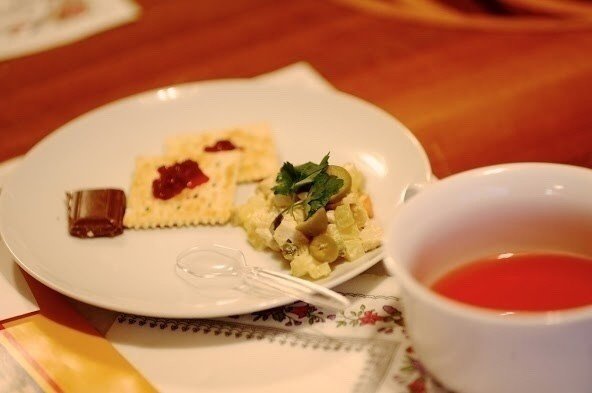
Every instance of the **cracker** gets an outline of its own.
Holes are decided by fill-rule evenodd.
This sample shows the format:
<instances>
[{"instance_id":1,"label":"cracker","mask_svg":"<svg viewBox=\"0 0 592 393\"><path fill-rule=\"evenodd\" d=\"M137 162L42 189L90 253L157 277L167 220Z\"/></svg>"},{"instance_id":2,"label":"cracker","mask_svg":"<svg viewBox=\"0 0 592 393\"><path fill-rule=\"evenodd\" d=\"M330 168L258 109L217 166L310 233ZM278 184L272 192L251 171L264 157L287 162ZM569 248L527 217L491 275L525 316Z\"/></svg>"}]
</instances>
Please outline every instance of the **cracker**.
<instances>
[{"instance_id":1,"label":"cracker","mask_svg":"<svg viewBox=\"0 0 592 393\"><path fill-rule=\"evenodd\" d=\"M184 155L192 155L201 154L206 146L212 145L218 140L230 140L233 144L241 149L242 154L238 177L238 182L241 183L260 180L274 174L278 171L279 165L275 144L270 127L266 124L255 124L220 130L209 130L202 133L185 134L171 137L165 141L165 154Z\"/></svg>"},{"instance_id":2,"label":"cracker","mask_svg":"<svg viewBox=\"0 0 592 393\"><path fill-rule=\"evenodd\" d=\"M236 181L239 165L240 153L236 151L206 153L199 156L180 156L140 157L136 159L136 168L127 201L127 207L124 218L124 225L129 228L148 228L182 226L205 224L223 224L230 220L236 186ZM188 158L198 162L200 169L210 178L207 182L192 189L186 188L179 194L167 200L154 198L152 192L152 182L159 177L157 170L162 165L169 166L176 162L181 162Z\"/></svg>"}]
</instances>

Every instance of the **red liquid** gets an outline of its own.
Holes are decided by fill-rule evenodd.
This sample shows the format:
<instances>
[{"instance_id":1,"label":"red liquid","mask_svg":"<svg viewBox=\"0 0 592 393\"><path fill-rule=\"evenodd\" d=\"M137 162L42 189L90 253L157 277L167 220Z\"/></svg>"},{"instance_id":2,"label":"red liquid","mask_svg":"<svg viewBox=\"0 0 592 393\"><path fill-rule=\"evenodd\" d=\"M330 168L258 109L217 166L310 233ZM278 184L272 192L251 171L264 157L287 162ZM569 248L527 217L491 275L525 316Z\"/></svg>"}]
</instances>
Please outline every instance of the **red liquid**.
<instances>
[{"instance_id":1,"label":"red liquid","mask_svg":"<svg viewBox=\"0 0 592 393\"><path fill-rule=\"evenodd\" d=\"M442 295L461 302L481 307L509 311L550 311L592 305L592 259L562 254L528 254L504 254L475 261L452 270L439 279L431 286L433 290Z\"/></svg>"}]
</instances>

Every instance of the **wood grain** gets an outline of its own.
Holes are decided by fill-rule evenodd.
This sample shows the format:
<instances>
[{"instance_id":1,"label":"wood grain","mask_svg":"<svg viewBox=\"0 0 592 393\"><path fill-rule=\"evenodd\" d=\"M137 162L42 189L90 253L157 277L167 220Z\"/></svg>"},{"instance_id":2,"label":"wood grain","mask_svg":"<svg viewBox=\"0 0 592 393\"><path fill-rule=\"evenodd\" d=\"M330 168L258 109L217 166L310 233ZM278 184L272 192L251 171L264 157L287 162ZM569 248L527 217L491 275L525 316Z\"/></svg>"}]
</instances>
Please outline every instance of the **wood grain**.
<instances>
[{"instance_id":1,"label":"wood grain","mask_svg":"<svg viewBox=\"0 0 592 393\"><path fill-rule=\"evenodd\" d=\"M592 22L590 8L583 5L575 5L564 0L333 0L368 12L401 20L407 20L415 22L450 28L478 30L505 31L548 31L590 29Z\"/></svg>"},{"instance_id":2,"label":"wood grain","mask_svg":"<svg viewBox=\"0 0 592 393\"><path fill-rule=\"evenodd\" d=\"M561 162L592 167L592 30L529 32L493 32L448 28L399 20L329 1L307 0L202 0L142 0L143 14L139 21L64 47L0 64L0 141L0 161L24 153L51 131L84 112L124 96L161 86L204 79L254 76L300 60L308 61L338 88L366 99L391 112L412 129L428 152L436 175L440 177L477 166L512 161L542 161Z\"/></svg>"}]
</instances>

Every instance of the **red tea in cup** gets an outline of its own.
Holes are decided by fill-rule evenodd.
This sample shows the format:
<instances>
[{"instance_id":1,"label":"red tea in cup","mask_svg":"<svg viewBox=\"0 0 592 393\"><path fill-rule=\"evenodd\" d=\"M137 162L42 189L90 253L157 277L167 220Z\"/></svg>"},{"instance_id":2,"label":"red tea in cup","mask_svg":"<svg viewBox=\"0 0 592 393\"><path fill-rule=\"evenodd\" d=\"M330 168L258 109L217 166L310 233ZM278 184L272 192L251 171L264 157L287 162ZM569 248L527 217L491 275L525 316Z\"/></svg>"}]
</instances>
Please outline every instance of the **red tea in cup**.
<instances>
[{"instance_id":1,"label":"red tea in cup","mask_svg":"<svg viewBox=\"0 0 592 393\"><path fill-rule=\"evenodd\" d=\"M434 282L430 287L436 292L453 300L480 307L508 311L546 311L561 310L592 305L592 259L574 255L547 253L507 253L474 261L456 268L446 273Z\"/></svg>"},{"instance_id":2,"label":"red tea in cup","mask_svg":"<svg viewBox=\"0 0 592 393\"><path fill-rule=\"evenodd\" d=\"M385 243L387 252L386 265L399 280L406 328L417 355L427 370L452 391L478 393L521 392L553 393L558 392L592 392L592 203L592 170L555 164L525 163L482 168L454 175L426 186L393 215Z\"/></svg>"}]
</instances>

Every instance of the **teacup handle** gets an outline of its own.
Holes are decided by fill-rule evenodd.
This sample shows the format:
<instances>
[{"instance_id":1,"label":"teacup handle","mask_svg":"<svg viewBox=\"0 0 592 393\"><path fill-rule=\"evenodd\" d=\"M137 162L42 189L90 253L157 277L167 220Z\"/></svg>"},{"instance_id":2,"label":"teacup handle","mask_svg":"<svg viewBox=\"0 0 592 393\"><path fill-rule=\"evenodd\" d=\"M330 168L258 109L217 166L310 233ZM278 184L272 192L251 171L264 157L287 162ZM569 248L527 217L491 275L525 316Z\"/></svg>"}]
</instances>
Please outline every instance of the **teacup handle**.
<instances>
[{"instance_id":1,"label":"teacup handle","mask_svg":"<svg viewBox=\"0 0 592 393\"><path fill-rule=\"evenodd\" d=\"M408 185L404 192L403 197L403 202L407 202L416 195L431 185L438 180L433 174L432 177L426 182L416 183L412 183Z\"/></svg>"},{"instance_id":2,"label":"teacup handle","mask_svg":"<svg viewBox=\"0 0 592 393\"><path fill-rule=\"evenodd\" d=\"M403 193L403 197L402 199L403 203L407 203L412 198L437 181L439 179L432 174L429 180L425 182L412 183L408 184ZM392 276L396 277L396 274L387 266L393 266L395 262L389 254L383 257L384 263L387 269Z\"/></svg>"}]
</instances>

